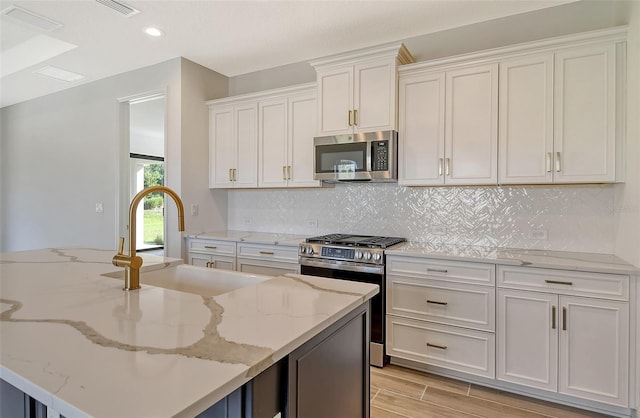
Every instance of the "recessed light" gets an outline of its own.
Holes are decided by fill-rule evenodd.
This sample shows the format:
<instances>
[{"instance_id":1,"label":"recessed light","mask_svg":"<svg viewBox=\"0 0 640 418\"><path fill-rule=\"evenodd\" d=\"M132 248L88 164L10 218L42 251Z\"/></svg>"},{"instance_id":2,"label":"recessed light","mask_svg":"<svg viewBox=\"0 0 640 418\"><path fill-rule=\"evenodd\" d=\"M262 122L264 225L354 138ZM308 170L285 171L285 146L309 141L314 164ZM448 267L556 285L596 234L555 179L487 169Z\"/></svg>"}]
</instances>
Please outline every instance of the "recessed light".
<instances>
[{"instance_id":1,"label":"recessed light","mask_svg":"<svg viewBox=\"0 0 640 418\"><path fill-rule=\"evenodd\" d=\"M154 37L159 37L163 36L164 32L158 28L154 27L148 27L144 29L144 32L148 35Z\"/></svg>"}]
</instances>

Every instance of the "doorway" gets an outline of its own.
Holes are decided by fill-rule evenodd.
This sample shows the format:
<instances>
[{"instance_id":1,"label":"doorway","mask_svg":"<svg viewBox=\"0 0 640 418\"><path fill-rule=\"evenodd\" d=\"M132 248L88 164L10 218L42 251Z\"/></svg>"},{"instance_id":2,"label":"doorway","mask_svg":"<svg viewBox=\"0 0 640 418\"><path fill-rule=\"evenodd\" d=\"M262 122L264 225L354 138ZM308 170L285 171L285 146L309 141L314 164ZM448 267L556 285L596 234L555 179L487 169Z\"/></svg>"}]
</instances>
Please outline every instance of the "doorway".
<instances>
[{"instance_id":1,"label":"doorway","mask_svg":"<svg viewBox=\"0 0 640 418\"><path fill-rule=\"evenodd\" d=\"M162 93L150 96L129 100L129 202L140 191L146 187L165 184L165 165L164 161L165 151L165 97ZM136 239L137 245L136 252L147 251L163 256L165 251L164 193L153 193L146 196L137 209L136 216Z\"/></svg>"}]
</instances>

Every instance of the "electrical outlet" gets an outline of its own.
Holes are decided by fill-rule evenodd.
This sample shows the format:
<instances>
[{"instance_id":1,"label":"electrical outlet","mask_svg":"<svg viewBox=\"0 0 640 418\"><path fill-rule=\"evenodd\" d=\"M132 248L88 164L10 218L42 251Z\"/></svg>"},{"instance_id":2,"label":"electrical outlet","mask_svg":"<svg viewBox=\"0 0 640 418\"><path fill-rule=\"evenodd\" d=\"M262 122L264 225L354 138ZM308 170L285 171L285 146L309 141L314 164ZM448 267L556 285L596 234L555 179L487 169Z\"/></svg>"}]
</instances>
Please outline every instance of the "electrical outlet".
<instances>
[{"instance_id":1,"label":"electrical outlet","mask_svg":"<svg viewBox=\"0 0 640 418\"><path fill-rule=\"evenodd\" d=\"M197 216L198 214L199 209L198 204L192 204L191 207L191 215L193 216Z\"/></svg>"},{"instance_id":2,"label":"electrical outlet","mask_svg":"<svg viewBox=\"0 0 640 418\"><path fill-rule=\"evenodd\" d=\"M317 228L318 226L318 220L316 219L308 219L307 222L307 226L313 228Z\"/></svg>"},{"instance_id":3,"label":"electrical outlet","mask_svg":"<svg viewBox=\"0 0 640 418\"><path fill-rule=\"evenodd\" d=\"M243 221L244 226L250 226L252 223L252 219L249 217L245 217L244 216Z\"/></svg>"},{"instance_id":4,"label":"electrical outlet","mask_svg":"<svg viewBox=\"0 0 640 418\"><path fill-rule=\"evenodd\" d=\"M547 240L547 230L545 229L533 229L529 231L529 239L540 240Z\"/></svg>"},{"instance_id":5,"label":"electrical outlet","mask_svg":"<svg viewBox=\"0 0 640 418\"><path fill-rule=\"evenodd\" d=\"M445 235L446 233L446 227L441 225L431 226L431 233L434 235Z\"/></svg>"},{"instance_id":6,"label":"electrical outlet","mask_svg":"<svg viewBox=\"0 0 640 418\"><path fill-rule=\"evenodd\" d=\"M103 213L104 211L103 203L96 203L95 206L95 212L98 213Z\"/></svg>"}]
</instances>

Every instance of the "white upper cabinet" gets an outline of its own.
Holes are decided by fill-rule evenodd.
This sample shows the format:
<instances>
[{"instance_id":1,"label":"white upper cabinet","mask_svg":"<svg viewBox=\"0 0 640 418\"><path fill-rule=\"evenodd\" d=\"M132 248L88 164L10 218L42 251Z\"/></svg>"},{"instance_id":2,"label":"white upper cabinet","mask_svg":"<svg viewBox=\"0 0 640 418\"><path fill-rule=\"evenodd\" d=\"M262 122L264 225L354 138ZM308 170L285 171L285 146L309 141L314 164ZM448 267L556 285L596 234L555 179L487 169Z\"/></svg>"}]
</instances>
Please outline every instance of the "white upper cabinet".
<instances>
[{"instance_id":1,"label":"white upper cabinet","mask_svg":"<svg viewBox=\"0 0 640 418\"><path fill-rule=\"evenodd\" d=\"M210 188L244 188L257 186L257 133L258 111L257 101L248 101L230 105L226 105L218 107L214 106L210 107Z\"/></svg>"},{"instance_id":2,"label":"white upper cabinet","mask_svg":"<svg viewBox=\"0 0 640 418\"><path fill-rule=\"evenodd\" d=\"M616 110L616 50L614 44L606 44L573 48L556 53L555 72L556 86L555 90L554 127L555 142L554 169L554 180L560 182L615 182Z\"/></svg>"},{"instance_id":3,"label":"white upper cabinet","mask_svg":"<svg viewBox=\"0 0 640 418\"><path fill-rule=\"evenodd\" d=\"M276 98L261 100L259 104L259 164L258 187L262 188L279 187L321 187L321 182L313 179L313 139L316 133L316 88L306 89Z\"/></svg>"},{"instance_id":4,"label":"white upper cabinet","mask_svg":"<svg viewBox=\"0 0 640 418\"><path fill-rule=\"evenodd\" d=\"M413 62L413 58L402 44L393 44L320 59L310 63L317 70L318 94L318 135L332 135L385 130L397 130L397 65Z\"/></svg>"},{"instance_id":5,"label":"white upper cabinet","mask_svg":"<svg viewBox=\"0 0 640 418\"><path fill-rule=\"evenodd\" d=\"M400 110L399 137L399 185L497 184L497 164L498 64L477 65L449 71L419 71L400 76L399 86Z\"/></svg>"},{"instance_id":6,"label":"white upper cabinet","mask_svg":"<svg viewBox=\"0 0 640 418\"><path fill-rule=\"evenodd\" d=\"M623 181L622 146L624 140L625 32L621 29L611 29L431 61L402 67L399 71L399 184L407 186L581 183L602 183Z\"/></svg>"},{"instance_id":7,"label":"white upper cabinet","mask_svg":"<svg viewBox=\"0 0 640 418\"><path fill-rule=\"evenodd\" d=\"M500 63L499 132L499 182L503 184L514 183L550 183L553 179L552 163L553 145L553 53L544 53L505 60Z\"/></svg>"},{"instance_id":8,"label":"white upper cabinet","mask_svg":"<svg viewBox=\"0 0 640 418\"><path fill-rule=\"evenodd\" d=\"M444 171L446 184L497 184L497 138L498 98L498 64L477 66L446 72L445 151Z\"/></svg>"},{"instance_id":9,"label":"white upper cabinet","mask_svg":"<svg viewBox=\"0 0 640 418\"><path fill-rule=\"evenodd\" d=\"M591 183L616 181L616 140L621 128L617 127L617 112L620 107L616 98L620 80L616 80L616 45L612 43L567 48L548 53L502 61L500 68L500 183Z\"/></svg>"},{"instance_id":10,"label":"white upper cabinet","mask_svg":"<svg viewBox=\"0 0 640 418\"><path fill-rule=\"evenodd\" d=\"M316 87L315 83L301 85L209 101L210 123L210 188L321 187L321 182L313 179L313 139L316 134Z\"/></svg>"}]
</instances>

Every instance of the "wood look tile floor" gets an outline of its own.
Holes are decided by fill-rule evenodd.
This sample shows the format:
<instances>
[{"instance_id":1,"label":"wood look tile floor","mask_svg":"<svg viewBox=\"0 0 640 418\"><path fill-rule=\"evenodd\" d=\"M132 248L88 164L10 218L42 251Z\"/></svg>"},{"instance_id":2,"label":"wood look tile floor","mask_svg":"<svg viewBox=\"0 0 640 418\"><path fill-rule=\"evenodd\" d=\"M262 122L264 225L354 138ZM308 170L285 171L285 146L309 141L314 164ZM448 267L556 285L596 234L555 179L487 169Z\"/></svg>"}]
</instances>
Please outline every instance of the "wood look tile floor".
<instances>
[{"instance_id":1,"label":"wood look tile floor","mask_svg":"<svg viewBox=\"0 0 640 418\"><path fill-rule=\"evenodd\" d=\"M604 415L504 392L393 365L382 368L371 367L370 397L371 401L371 418L439 418L468 417L509 418L522 417L541 418L545 417L566 418L608 417Z\"/></svg>"}]
</instances>

